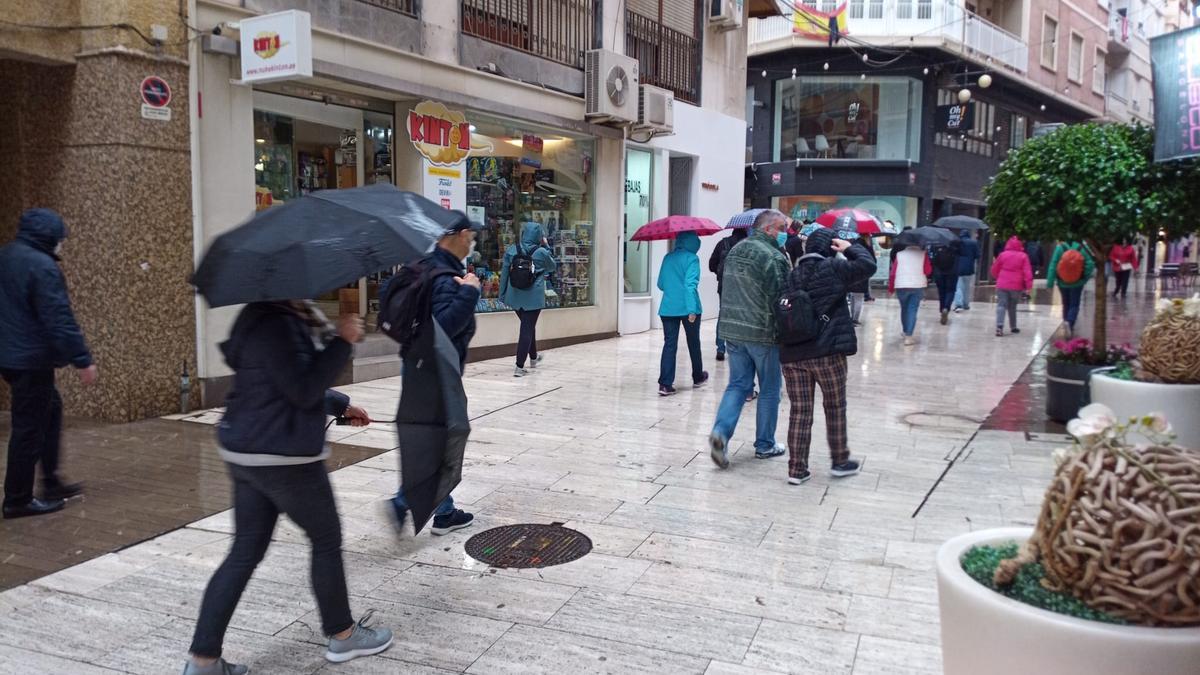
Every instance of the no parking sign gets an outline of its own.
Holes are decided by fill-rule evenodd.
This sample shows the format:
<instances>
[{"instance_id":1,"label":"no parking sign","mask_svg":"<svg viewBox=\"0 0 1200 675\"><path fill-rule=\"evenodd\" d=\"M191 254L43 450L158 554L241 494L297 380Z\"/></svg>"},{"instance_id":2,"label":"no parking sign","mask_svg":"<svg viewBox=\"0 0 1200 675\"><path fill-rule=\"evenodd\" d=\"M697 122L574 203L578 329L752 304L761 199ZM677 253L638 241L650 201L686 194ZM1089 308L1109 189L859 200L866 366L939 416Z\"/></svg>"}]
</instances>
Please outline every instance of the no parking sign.
<instances>
[{"instance_id":1,"label":"no parking sign","mask_svg":"<svg viewBox=\"0 0 1200 675\"><path fill-rule=\"evenodd\" d=\"M167 107L171 100L172 95L170 87L163 78L151 75L143 79L139 88L140 93L143 103L141 113L143 118L168 122L171 118L171 110Z\"/></svg>"}]
</instances>

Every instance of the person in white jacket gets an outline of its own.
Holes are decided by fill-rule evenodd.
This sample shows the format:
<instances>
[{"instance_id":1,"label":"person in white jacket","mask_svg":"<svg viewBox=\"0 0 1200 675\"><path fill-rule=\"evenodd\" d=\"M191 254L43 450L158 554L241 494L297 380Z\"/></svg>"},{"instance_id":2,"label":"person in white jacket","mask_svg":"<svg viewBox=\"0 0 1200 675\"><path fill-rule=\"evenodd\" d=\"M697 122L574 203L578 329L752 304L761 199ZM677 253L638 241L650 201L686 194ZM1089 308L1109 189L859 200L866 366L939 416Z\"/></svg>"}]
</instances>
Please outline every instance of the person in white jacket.
<instances>
[{"instance_id":1,"label":"person in white jacket","mask_svg":"<svg viewBox=\"0 0 1200 675\"><path fill-rule=\"evenodd\" d=\"M904 344L909 347L915 344L914 334L918 310L928 283L928 277L933 271L929 256L924 248L911 246L900 250L894 250L891 259L892 263L889 278L889 293L895 293L901 304L901 316Z\"/></svg>"}]
</instances>

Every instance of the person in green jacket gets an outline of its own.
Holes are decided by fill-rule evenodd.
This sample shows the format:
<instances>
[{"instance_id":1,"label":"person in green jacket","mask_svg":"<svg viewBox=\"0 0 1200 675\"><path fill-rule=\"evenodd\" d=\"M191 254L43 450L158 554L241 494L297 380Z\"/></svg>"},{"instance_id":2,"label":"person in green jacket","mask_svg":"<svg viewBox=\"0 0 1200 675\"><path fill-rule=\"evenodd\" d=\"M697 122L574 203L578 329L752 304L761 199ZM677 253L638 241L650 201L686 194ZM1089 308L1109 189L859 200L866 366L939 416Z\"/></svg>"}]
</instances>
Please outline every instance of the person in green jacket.
<instances>
[{"instance_id":1,"label":"person in green jacket","mask_svg":"<svg viewBox=\"0 0 1200 675\"><path fill-rule=\"evenodd\" d=\"M529 373L525 367L527 358L531 367L537 367L545 357L538 352L536 341L536 324L545 305L546 280L555 273L556 263L546 245L545 235L540 224L533 222L527 222L523 224L520 244L508 246L502 264L500 283L500 301L515 310L520 323L514 377L523 377ZM532 286L526 289L519 289L509 283L512 262L518 252L518 246L532 258L536 277Z\"/></svg>"},{"instance_id":2,"label":"person in green jacket","mask_svg":"<svg viewBox=\"0 0 1200 675\"><path fill-rule=\"evenodd\" d=\"M1057 286L1061 295L1063 307L1063 319L1067 323L1070 333L1074 334L1076 321L1081 307L1083 290L1095 272L1095 261L1089 253L1087 247L1078 241L1060 242L1054 252L1047 269L1047 288L1052 289ZM1064 281L1059 274L1059 263L1068 250L1078 251L1081 255L1083 260L1082 276L1077 280L1073 281Z\"/></svg>"},{"instance_id":3,"label":"person in green jacket","mask_svg":"<svg viewBox=\"0 0 1200 675\"><path fill-rule=\"evenodd\" d=\"M664 257L658 278L657 286L663 293L658 312L664 328L664 344L660 363L659 396L670 396L677 392L674 387L679 328L683 326L691 359L693 384L696 388L707 382L709 375L703 368L700 340L700 322L702 307L699 294L700 266L698 255L700 240L696 232L683 232L676 237L674 250Z\"/></svg>"},{"instance_id":4,"label":"person in green jacket","mask_svg":"<svg viewBox=\"0 0 1200 675\"><path fill-rule=\"evenodd\" d=\"M729 383L720 404L710 437L711 460L721 468L729 467L727 445L734 432L746 399L752 394L756 373L762 390L757 407L755 456L761 459L783 455L787 450L774 442L778 418L782 379L774 309L785 287L790 264L782 249L787 240L787 217L777 210L766 210L757 217L754 224L754 233L732 248L725 261L718 336L726 341L730 368Z\"/></svg>"}]
</instances>

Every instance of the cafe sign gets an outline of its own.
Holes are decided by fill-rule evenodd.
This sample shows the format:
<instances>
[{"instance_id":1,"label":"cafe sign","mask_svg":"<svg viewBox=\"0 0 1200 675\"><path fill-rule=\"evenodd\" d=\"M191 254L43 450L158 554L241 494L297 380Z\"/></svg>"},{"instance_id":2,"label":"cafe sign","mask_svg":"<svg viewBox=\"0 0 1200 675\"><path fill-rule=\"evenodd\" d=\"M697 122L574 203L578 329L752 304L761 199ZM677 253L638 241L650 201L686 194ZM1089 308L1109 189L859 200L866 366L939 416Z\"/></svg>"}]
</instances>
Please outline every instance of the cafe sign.
<instances>
[{"instance_id":1,"label":"cafe sign","mask_svg":"<svg viewBox=\"0 0 1200 675\"><path fill-rule=\"evenodd\" d=\"M444 104L428 101L423 101L410 110L407 123L410 140L418 152L433 164L441 166L454 166L464 161L471 150L471 140L470 125L461 111L450 111Z\"/></svg>"},{"instance_id":2,"label":"cafe sign","mask_svg":"<svg viewBox=\"0 0 1200 675\"><path fill-rule=\"evenodd\" d=\"M240 21L241 81L246 82L270 82L312 76L312 39L310 14L296 9L282 12L247 18Z\"/></svg>"}]
</instances>

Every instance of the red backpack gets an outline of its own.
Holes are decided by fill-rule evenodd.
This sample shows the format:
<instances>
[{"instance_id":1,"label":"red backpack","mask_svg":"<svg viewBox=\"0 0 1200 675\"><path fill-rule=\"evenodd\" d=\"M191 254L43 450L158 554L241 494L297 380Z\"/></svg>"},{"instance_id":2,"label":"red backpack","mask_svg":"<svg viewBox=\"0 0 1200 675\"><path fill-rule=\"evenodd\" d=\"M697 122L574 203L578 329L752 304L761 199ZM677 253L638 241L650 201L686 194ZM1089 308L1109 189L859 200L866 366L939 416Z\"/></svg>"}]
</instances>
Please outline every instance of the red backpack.
<instances>
[{"instance_id":1,"label":"red backpack","mask_svg":"<svg viewBox=\"0 0 1200 675\"><path fill-rule=\"evenodd\" d=\"M1082 253L1078 250L1074 248L1067 248L1061 255L1056 267L1056 276L1062 282L1069 284L1073 284L1078 282L1083 278L1085 266L1085 261Z\"/></svg>"}]
</instances>

